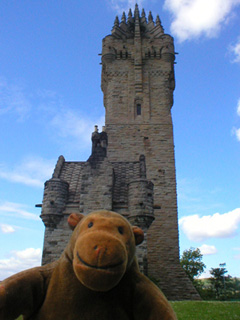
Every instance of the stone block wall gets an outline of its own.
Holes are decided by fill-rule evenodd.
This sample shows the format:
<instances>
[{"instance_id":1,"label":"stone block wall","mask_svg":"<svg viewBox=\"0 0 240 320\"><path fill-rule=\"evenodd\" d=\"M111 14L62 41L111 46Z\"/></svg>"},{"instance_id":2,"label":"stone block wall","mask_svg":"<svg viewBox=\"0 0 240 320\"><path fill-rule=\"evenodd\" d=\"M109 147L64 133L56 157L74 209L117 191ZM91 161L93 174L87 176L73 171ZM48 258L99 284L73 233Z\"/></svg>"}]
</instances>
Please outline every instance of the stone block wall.
<instances>
[{"instance_id":1,"label":"stone block wall","mask_svg":"<svg viewBox=\"0 0 240 320\"><path fill-rule=\"evenodd\" d=\"M45 223L46 229L45 227L44 243L43 248L42 263L43 265L54 261L58 259L62 253L66 246L71 236L72 232L70 228L68 226L67 220L69 215L62 215L61 219L59 219L55 227L54 228L50 227L48 227Z\"/></svg>"},{"instance_id":2,"label":"stone block wall","mask_svg":"<svg viewBox=\"0 0 240 320\"><path fill-rule=\"evenodd\" d=\"M108 162L107 157L104 160L100 162L93 166L88 162L85 164L82 176L80 194L79 211L86 214L99 209L112 210L112 199L113 177L113 172L111 163Z\"/></svg>"}]
</instances>

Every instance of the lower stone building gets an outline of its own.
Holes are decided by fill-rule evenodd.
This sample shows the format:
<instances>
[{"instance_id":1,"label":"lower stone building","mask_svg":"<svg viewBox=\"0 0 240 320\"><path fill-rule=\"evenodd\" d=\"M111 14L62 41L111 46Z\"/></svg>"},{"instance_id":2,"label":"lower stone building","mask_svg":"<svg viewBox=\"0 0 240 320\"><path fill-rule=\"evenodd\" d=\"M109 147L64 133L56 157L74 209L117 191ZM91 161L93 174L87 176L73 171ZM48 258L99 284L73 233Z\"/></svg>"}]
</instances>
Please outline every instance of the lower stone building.
<instances>
[{"instance_id":1,"label":"lower stone building","mask_svg":"<svg viewBox=\"0 0 240 320\"><path fill-rule=\"evenodd\" d=\"M67 243L70 238L72 232L68 226L67 220L69 215L74 212L80 212L86 215L95 210L103 209L116 211L126 217L132 225L136 225L143 228L145 241L137 248L137 254L140 270L148 276L148 264L147 233L150 226L154 220L154 186L152 182L147 180L145 156L141 154L138 161L110 162L107 157L107 135L104 130L100 135L98 132L97 126L95 126L95 130L92 135L92 154L86 162L66 162L63 156L59 156L52 178L45 183L41 217L45 225L44 246L42 260L42 264L49 263L59 258ZM166 282L167 277L163 280L156 278L165 294L170 298L175 300L182 299L200 299L192 284L180 267L178 267L177 272L178 276L171 279L169 283ZM175 283L174 288L167 288L168 284ZM182 280L185 289L180 284Z\"/></svg>"},{"instance_id":2,"label":"lower stone building","mask_svg":"<svg viewBox=\"0 0 240 320\"><path fill-rule=\"evenodd\" d=\"M65 247L71 233L66 221L70 213L79 212L86 214L102 208L115 211L123 215L134 225L138 225L144 230L145 236L145 241L138 248L138 254L139 264L142 271L147 274L147 231L149 227L154 219L153 210L153 182L146 180L146 168L144 155L141 155L138 161L122 162L111 162L106 158L107 142L107 135L104 131L99 135L96 127L92 137L92 153L87 162L66 162L63 156L60 156L54 171L52 178L45 183L44 196L41 217L46 227L45 232L43 256L42 263L45 264L57 259ZM100 137L99 143L96 143L96 135Z\"/></svg>"}]
</instances>

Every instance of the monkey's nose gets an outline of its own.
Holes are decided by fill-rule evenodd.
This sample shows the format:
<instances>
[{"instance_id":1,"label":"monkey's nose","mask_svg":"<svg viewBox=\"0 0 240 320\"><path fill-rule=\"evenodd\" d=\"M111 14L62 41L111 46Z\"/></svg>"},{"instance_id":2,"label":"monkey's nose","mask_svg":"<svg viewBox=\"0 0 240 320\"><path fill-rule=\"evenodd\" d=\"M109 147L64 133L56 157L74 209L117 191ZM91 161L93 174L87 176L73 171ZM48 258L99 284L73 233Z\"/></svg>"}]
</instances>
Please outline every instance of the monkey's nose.
<instances>
[{"instance_id":1,"label":"monkey's nose","mask_svg":"<svg viewBox=\"0 0 240 320\"><path fill-rule=\"evenodd\" d=\"M98 258L103 255L106 251L107 250L106 247L98 245L95 245L94 249L95 251L96 257Z\"/></svg>"}]
</instances>

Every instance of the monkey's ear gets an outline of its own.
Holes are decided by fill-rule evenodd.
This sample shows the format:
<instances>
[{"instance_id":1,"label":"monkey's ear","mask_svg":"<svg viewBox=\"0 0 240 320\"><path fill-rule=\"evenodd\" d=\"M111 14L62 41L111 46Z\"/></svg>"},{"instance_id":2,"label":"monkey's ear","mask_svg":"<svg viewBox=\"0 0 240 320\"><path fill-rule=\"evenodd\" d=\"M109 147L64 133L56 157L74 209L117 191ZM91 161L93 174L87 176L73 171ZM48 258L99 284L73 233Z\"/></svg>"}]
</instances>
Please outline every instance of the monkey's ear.
<instances>
[{"instance_id":1,"label":"monkey's ear","mask_svg":"<svg viewBox=\"0 0 240 320\"><path fill-rule=\"evenodd\" d=\"M68 224L71 229L74 230L77 225L82 219L84 216L83 214L77 213L72 213L68 218Z\"/></svg>"},{"instance_id":2,"label":"monkey's ear","mask_svg":"<svg viewBox=\"0 0 240 320\"><path fill-rule=\"evenodd\" d=\"M144 233L142 229L136 226L133 226L132 229L134 234L135 240L135 244L138 245L142 243L144 239Z\"/></svg>"}]
</instances>

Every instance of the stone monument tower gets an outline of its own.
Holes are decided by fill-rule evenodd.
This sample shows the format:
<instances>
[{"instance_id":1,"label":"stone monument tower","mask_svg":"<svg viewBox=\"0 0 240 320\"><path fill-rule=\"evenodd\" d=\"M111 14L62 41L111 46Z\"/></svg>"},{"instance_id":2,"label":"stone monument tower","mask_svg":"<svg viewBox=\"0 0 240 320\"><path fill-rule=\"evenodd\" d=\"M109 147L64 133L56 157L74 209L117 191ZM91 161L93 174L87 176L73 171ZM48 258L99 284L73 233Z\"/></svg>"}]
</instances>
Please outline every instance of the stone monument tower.
<instances>
[{"instance_id":1,"label":"stone monument tower","mask_svg":"<svg viewBox=\"0 0 240 320\"><path fill-rule=\"evenodd\" d=\"M174 68L175 55L173 38L164 32L159 16L154 23L151 11L146 19L144 9L140 15L137 4L133 14L130 9L127 18L124 12L120 21L116 16L111 35L104 37L102 47L102 78L101 85L104 96L105 116L105 127L100 134L96 125L92 138L92 154L86 162L68 162L60 155L52 177L45 185L41 216L46 228L44 241L43 264L58 258L70 236L70 231L67 227L67 217L69 213L78 211L87 214L93 210L102 209L113 210L125 216L133 224L140 226L145 231L145 241L137 252L141 270L157 280L161 288L169 299L199 299L197 292L179 264L179 245L174 147L171 108L173 104L173 93L175 85Z\"/></svg>"}]
</instances>

